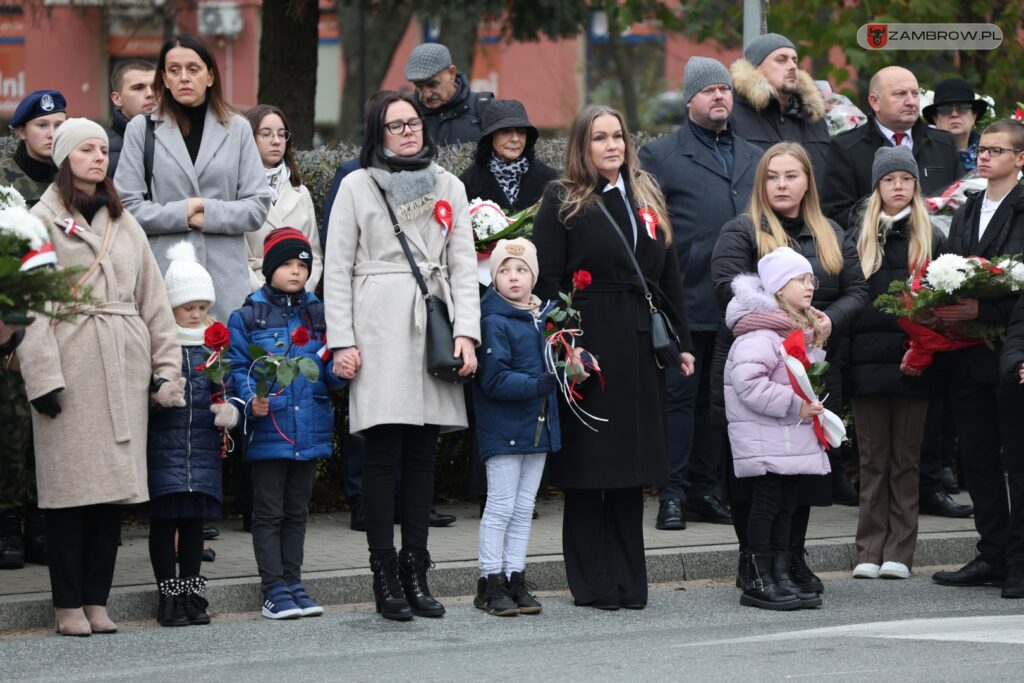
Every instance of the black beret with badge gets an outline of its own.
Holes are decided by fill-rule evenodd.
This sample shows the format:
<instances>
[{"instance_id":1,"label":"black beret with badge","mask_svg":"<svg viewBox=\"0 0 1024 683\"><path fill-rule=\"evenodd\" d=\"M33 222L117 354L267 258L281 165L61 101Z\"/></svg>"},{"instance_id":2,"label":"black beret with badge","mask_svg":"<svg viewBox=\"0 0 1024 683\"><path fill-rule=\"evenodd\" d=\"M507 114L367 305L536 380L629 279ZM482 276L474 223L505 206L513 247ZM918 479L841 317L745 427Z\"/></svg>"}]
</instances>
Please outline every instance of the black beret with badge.
<instances>
[{"instance_id":1,"label":"black beret with badge","mask_svg":"<svg viewBox=\"0 0 1024 683\"><path fill-rule=\"evenodd\" d=\"M39 90L31 93L19 103L9 124L10 128L15 128L23 126L30 120L52 114L66 111L66 99L58 90Z\"/></svg>"}]
</instances>

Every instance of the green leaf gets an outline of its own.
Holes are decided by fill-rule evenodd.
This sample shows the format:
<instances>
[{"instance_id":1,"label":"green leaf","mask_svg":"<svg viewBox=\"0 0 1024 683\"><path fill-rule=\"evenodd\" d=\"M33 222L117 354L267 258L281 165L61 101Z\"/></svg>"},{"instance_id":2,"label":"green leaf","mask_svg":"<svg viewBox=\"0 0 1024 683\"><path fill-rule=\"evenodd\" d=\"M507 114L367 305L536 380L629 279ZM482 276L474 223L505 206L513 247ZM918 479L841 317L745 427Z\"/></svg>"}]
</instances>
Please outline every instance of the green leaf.
<instances>
[{"instance_id":1,"label":"green leaf","mask_svg":"<svg viewBox=\"0 0 1024 683\"><path fill-rule=\"evenodd\" d=\"M298 360L299 371L311 382L316 382L319 378L319 368L316 362L307 357L303 357Z\"/></svg>"},{"instance_id":2,"label":"green leaf","mask_svg":"<svg viewBox=\"0 0 1024 683\"><path fill-rule=\"evenodd\" d=\"M285 361L280 363L277 369L277 380L281 387L284 388L290 385L294 379L296 374L296 370L292 361Z\"/></svg>"},{"instance_id":3,"label":"green leaf","mask_svg":"<svg viewBox=\"0 0 1024 683\"><path fill-rule=\"evenodd\" d=\"M270 385L267 379L263 378L265 379L260 379L257 383L255 392L257 397L262 398L268 397Z\"/></svg>"},{"instance_id":4,"label":"green leaf","mask_svg":"<svg viewBox=\"0 0 1024 683\"><path fill-rule=\"evenodd\" d=\"M551 317L555 322L561 323L566 319L567 315L565 311L559 309L559 310L552 312Z\"/></svg>"},{"instance_id":5,"label":"green leaf","mask_svg":"<svg viewBox=\"0 0 1024 683\"><path fill-rule=\"evenodd\" d=\"M814 376L820 376L827 372L830 367L830 363L826 361L817 361L819 362L812 363L808 369L808 374Z\"/></svg>"},{"instance_id":6,"label":"green leaf","mask_svg":"<svg viewBox=\"0 0 1024 683\"><path fill-rule=\"evenodd\" d=\"M266 349L259 345L252 342L249 346L249 354L252 359L256 360L263 357L269 355Z\"/></svg>"}]
</instances>

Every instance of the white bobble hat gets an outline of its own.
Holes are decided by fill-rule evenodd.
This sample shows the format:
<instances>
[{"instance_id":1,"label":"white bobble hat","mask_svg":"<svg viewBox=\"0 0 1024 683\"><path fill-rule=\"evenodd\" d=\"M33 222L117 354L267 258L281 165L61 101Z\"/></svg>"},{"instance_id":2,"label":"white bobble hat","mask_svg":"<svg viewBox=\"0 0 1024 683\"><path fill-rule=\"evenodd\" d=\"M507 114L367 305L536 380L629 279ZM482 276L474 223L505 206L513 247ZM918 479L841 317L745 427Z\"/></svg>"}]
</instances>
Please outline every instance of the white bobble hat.
<instances>
[{"instance_id":1,"label":"white bobble hat","mask_svg":"<svg viewBox=\"0 0 1024 683\"><path fill-rule=\"evenodd\" d=\"M184 240L170 247L167 252L170 263L164 277L168 299L172 308L194 301L207 301L212 305L216 300L214 287L211 276L203 266L198 262L194 246L189 242Z\"/></svg>"}]
</instances>

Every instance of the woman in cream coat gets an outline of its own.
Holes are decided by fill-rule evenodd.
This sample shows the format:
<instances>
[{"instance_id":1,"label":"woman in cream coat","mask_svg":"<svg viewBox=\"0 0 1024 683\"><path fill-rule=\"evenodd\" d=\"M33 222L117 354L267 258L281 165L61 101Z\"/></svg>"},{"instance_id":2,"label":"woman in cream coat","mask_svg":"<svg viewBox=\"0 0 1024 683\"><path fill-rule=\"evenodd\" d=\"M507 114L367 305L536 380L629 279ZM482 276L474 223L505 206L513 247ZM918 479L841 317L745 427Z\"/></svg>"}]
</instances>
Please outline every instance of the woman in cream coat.
<instances>
[{"instance_id":1,"label":"woman in cream coat","mask_svg":"<svg viewBox=\"0 0 1024 683\"><path fill-rule=\"evenodd\" d=\"M308 292L315 292L320 282L323 268L321 245L313 203L308 188L303 184L297 165L294 160L290 128L283 112L279 108L269 105L258 105L245 113L251 125L268 184L271 190L273 203L266 221L258 231L246 233L251 288L254 292L264 284L262 270L264 241L268 233L279 228L290 227L301 231L311 244L312 266L305 288Z\"/></svg>"},{"instance_id":2,"label":"woman in cream coat","mask_svg":"<svg viewBox=\"0 0 1024 683\"><path fill-rule=\"evenodd\" d=\"M87 119L68 119L55 134L53 155L59 174L32 210L48 230L61 268L82 268L83 285L92 301L76 309L74 320L56 323L40 315L28 329L17 353L31 404L39 504L47 514L49 568L58 633L83 636L116 631L105 608L113 577L123 505L147 501L147 432L149 404L184 405L176 329L159 270L141 227L123 207L106 174L108 140L103 128Z\"/></svg>"},{"instance_id":3,"label":"woman in cream coat","mask_svg":"<svg viewBox=\"0 0 1024 683\"><path fill-rule=\"evenodd\" d=\"M409 619L412 615L441 616L445 608L430 596L426 583L428 522L433 491L436 438L438 433L467 427L463 388L428 375L425 365L425 305L384 203L392 207L430 292L446 304L453 323L456 356L464 360L461 375L472 375L476 368L475 346L480 336L476 258L463 183L433 162L436 150L424 129L422 115L413 99L403 94L389 93L380 97L370 112L360 161L362 168L345 177L332 210L327 243L324 290L329 343L334 352L333 371L339 376L352 379L349 408L350 430L365 437L364 497L367 532L378 609L389 619ZM402 529L402 552L396 557L393 535L395 472L400 463L402 475L399 499Z\"/></svg>"}]
</instances>

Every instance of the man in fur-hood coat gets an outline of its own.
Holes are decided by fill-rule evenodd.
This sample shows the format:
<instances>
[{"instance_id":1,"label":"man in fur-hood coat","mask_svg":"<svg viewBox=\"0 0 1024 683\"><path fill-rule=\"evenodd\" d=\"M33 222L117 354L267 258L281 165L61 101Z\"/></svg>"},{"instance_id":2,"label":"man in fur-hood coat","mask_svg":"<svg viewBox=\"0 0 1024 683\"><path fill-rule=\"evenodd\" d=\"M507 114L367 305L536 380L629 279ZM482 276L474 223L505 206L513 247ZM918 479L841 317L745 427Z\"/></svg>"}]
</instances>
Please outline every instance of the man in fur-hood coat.
<instances>
[{"instance_id":1,"label":"man in fur-hood coat","mask_svg":"<svg viewBox=\"0 0 1024 683\"><path fill-rule=\"evenodd\" d=\"M734 104L731 123L736 134L765 150L781 141L798 142L805 147L811 159L816 182L820 190L824 176L829 140L828 128L824 118L825 106L823 97L809 73L797 67L797 50L789 40L779 34L768 34L753 41L744 52L744 58L733 63L730 69L734 88Z\"/></svg>"}]
</instances>

